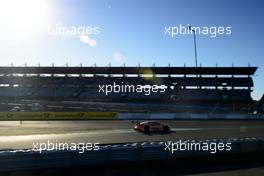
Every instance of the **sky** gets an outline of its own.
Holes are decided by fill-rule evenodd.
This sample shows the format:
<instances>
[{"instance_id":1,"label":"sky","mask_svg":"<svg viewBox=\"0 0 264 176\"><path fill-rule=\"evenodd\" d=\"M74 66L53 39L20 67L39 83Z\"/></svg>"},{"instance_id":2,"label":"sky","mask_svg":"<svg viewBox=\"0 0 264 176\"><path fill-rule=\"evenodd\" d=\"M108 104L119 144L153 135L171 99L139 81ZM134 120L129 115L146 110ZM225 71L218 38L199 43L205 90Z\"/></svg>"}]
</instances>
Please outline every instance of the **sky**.
<instances>
[{"instance_id":1,"label":"sky","mask_svg":"<svg viewBox=\"0 0 264 176\"><path fill-rule=\"evenodd\" d=\"M187 29L189 25L199 28L196 33L198 65L207 66L257 66L258 70L253 78L255 83L253 97L258 100L264 92L264 84L263 37L264 2L260 0L55 0L0 0L0 66L12 65L17 66L35 66L39 65L44 66L50 65L61 66L75 66L79 65L86 66L96 65L101 66L106 66L110 64L114 66L135 66L139 65L144 66L165 66L169 65L174 66L195 66L194 53L193 35L184 31L183 27ZM183 29L180 34L180 25ZM219 32L215 33L216 28Z\"/></svg>"}]
</instances>

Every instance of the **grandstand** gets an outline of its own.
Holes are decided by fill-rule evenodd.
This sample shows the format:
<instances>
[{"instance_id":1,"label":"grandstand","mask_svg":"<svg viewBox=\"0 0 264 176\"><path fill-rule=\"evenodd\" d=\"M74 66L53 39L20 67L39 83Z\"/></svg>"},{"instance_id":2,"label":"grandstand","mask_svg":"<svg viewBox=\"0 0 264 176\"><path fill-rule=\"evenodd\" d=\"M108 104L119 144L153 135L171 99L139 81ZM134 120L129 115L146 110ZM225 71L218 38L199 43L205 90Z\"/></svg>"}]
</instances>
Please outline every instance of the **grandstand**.
<instances>
[{"instance_id":1,"label":"grandstand","mask_svg":"<svg viewBox=\"0 0 264 176\"><path fill-rule=\"evenodd\" d=\"M134 105L138 103L178 105L197 105L212 106L212 109L220 106L238 110L249 109L252 102L251 93L253 89L253 82L252 77L258 67L17 67L14 66L10 67L0 67L0 98L3 103L1 108L5 110L7 104L18 104L22 101L39 102L45 102L44 105L51 104L64 107L66 102L71 102L70 106L78 104L80 108L80 102L101 102L105 104L122 103L130 103ZM98 85L102 85L113 84L114 81L116 84L145 85L165 85L169 88L163 92L153 93L149 95L145 95L137 92L131 93L110 93L108 96L98 91Z\"/></svg>"}]
</instances>

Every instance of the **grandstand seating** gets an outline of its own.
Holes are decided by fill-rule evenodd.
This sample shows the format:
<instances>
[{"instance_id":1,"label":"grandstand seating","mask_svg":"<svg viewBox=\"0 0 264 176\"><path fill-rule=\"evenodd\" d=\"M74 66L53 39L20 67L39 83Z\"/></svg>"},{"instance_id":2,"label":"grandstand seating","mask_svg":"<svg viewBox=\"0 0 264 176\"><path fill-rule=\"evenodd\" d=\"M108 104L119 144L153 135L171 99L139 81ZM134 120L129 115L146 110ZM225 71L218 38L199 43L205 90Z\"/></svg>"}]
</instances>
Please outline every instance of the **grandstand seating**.
<instances>
[{"instance_id":1,"label":"grandstand seating","mask_svg":"<svg viewBox=\"0 0 264 176\"><path fill-rule=\"evenodd\" d=\"M235 102L242 102L249 103L251 100L251 93L253 85L253 81L251 77L256 71L257 67L200 67L196 68L182 67L121 67L0 67L0 99L16 98L31 99L52 99L75 100L98 100L102 101L109 99L112 101L124 101L137 100L154 101L152 100L178 102L184 101L207 102L217 102L221 101L230 103ZM99 92L98 85L112 85L114 82L120 85L124 84L135 85L158 85L175 86L173 90L168 89L163 93L159 92L148 95L144 95L144 93L111 93L107 96ZM146 73L151 73L151 77L145 77ZM77 74L77 76L70 76L70 74ZM59 77L57 74L63 74ZM160 77L156 75L164 75ZM134 76L129 75L134 73ZM114 75L119 75L118 77Z\"/></svg>"}]
</instances>

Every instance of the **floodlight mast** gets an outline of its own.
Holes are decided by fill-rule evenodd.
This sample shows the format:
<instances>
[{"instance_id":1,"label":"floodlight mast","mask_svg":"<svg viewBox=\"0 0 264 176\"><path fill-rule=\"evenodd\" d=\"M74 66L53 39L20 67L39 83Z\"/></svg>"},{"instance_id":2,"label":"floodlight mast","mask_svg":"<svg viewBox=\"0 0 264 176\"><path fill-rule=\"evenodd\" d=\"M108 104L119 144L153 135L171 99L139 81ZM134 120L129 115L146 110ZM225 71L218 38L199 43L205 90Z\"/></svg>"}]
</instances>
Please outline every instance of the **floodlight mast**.
<instances>
[{"instance_id":1,"label":"floodlight mast","mask_svg":"<svg viewBox=\"0 0 264 176\"><path fill-rule=\"evenodd\" d=\"M195 30L191 27L193 26L188 26L188 30L192 31L194 39L193 42L194 40L194 49L195 63L195 67L199 66L198 65L197 61L198 63L197 58L197 48L196 39L196 35Z\"/></svg>"}]
</instances>

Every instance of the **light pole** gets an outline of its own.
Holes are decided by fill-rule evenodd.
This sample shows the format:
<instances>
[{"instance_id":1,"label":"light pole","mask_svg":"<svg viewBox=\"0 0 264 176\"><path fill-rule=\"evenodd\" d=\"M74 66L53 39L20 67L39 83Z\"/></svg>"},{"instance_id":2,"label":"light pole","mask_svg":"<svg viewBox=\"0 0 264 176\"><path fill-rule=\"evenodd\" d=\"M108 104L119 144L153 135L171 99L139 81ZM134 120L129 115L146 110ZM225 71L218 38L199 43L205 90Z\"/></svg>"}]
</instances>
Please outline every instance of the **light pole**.
<instances>
[{"instance_id":1,"label":"light pole","mask_svg":"<svg viewBox=\"0 0 264 176\"><path fill-rule=\"evenodd\" d=\"M195 67L197 67L197 53L196 40L196 34L194 29L192 29L192 26L190 26L187 28L191 31L192 31L194 39L194 45L195 59Z\"/></svg>"}]
</instances>

